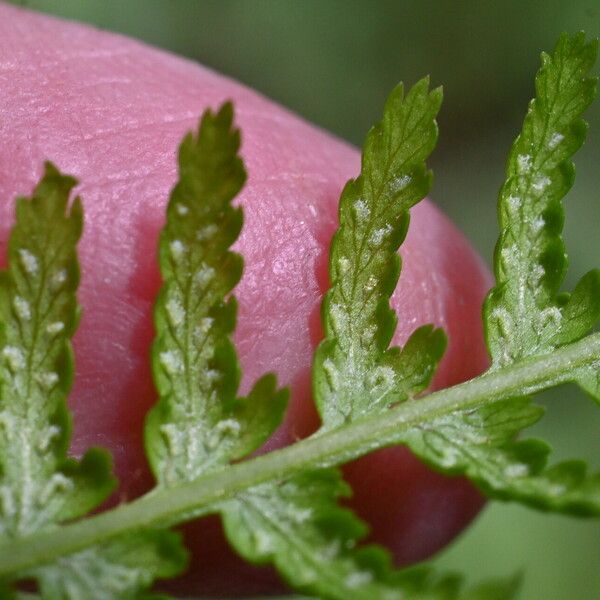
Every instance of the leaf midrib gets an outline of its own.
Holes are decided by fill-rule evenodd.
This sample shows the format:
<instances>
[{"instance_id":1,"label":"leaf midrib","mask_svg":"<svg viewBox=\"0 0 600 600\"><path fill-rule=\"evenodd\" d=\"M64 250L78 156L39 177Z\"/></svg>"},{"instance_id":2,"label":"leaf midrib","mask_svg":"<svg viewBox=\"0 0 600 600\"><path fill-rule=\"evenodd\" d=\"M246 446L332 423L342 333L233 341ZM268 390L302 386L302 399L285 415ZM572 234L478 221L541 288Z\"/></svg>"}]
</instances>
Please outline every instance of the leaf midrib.
<instances>
[{"instance_id":1,"label":"leaf midrib","mask_svg":"<svg viewBox=\"0 0 600 600\"><path fill-rule=\"evenodd\" d=\"M226 466L190 482L164 490L154 491L132 502L104 513L16 540L0 546L0 577L4 577L48 562L126 533L150 527L164 527L193 518L199 509L228 499L243 490L261 483L281 479L308 469L323 468L343 463L367 452L402 442L407 431L425 422L455 411L545 389L571 380L576 370L600 360L600 332L543 356L527 359L517 364L486 373L465 383L433 393L416 401L408 401L393 409L304 440L293 445L234 465Z\"/></svg>"}]
</instances>

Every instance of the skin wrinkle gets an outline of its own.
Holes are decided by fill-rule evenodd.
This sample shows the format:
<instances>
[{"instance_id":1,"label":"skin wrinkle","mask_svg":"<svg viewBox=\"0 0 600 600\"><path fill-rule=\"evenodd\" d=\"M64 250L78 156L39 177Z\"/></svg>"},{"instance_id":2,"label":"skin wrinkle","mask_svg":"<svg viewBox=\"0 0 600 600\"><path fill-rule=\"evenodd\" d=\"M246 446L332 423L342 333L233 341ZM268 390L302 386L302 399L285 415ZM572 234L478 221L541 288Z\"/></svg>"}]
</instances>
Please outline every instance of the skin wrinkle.
<instances>
[{"instance_id":1,"label":"skin wrinkle","mask_svg":"<svg viewBox=\"0 0 600 600\"><path fill-rule=\"evenodd\" d=\"M255 179L253 181L254 185L259 185L262 183L283 182L299 180L300 182L311 181L318 183L328 183L327 179L317 173L303 173L283 172L272 175L269 175L259 180Z\"/></svg>"},{"instance_id":2,"label":"skin wrinkle","mask_svg":"<svg viewBox=\"0 0 600 600\"><path fill-rule=\"evenodd\" d=\"M196 119L189 116L183 117L171 120L166 120L162 122L151 121L144 123L124 123L122 127L119 126L112 129L102 130L97 130L92 133L86 133L81 139L86 142L99 140L116 136L120 137L125 133L130 133L139 132L147 130L154 135L156 135L156 128L165 125L171 126L173 124L185 123L188 129L195 125Z\"/></svg>"},{"instance_id":3,"label":"skin wrinkle","mask_svg":"<svg viewBox=\"0 0 600 600\"><path fill-rule=\"evenodd\" d=\"M0 111L11 118L0 118L0 232L4 241L13 218L12 197L30 192L47 157L80 179L86 222L80 249L82 279L79 297L85 311L75 340L76 378L70 404L75 413L74 450L99 442L112 448L121 482L120 496L131 498L151 485L142 450L143 415L155 399L148 359L152 336L152 303L160 282L155 260L157 240L167 196L176 179L176 148L185 131L195 127L201 111L232 97L236 107L236 122L243 132L243 156L250 177L237 202L245 209L245 229L234 247L245 255L246 270L237 290L239 313L236 337L243 370L242 394L264 371L276 369L281 384L292 387L290 414L268 447L287 443L309 433L316 425L310 382L311 353L322 335L318 318L321 294L327 289L327 248L337 222L337 201L344 182L359 173L360 157L356 150L244 87L201 66L112 34L40 16L0 3L0 57L11 70L0 70ZM432 321L447 328L454 342L436 381L441 385L469 377L486 366L478 308L490 280L464 239L429 202L413 210L412 225L402 254L405 258L400 284L392 299L401 319L393 343L403 342L417 325ZM468 485L432 474L403 449L391 449L358 462L347 471L356 485L359 513L374 522L375 538L390 543L398 561L418 560L447 542L476 511L481 501ZM193 564L194 593L259 592L272 586L272 578L232 560L216 525L199 524L186 531L196 552ZM429 510L439 513L437 534L421 539L416 552L411 536L419 534ZM414 499L430 497L429 507ZM452 289L439 289L447 281Z\"/></svg>"},{"instance_id":4,"label":"skin wrinkle","mask_svg":"<svg viewBox=\"0 0 600 600\"><path fill-rule=\"evenodd\" d=\"M82 60L91 60L103 58L111 61L118 57L129 54L127 50L121 51L110 50L105 52L94 51L69 54L60 54L56 60L35 62L29 64L25 64L23 68L35 71L40 69L53 70L59 67L64 66L71 62L78 62ZM36 52L25 55L28 60L30 56L42 56ZM3 67L0 63L0 69Z\"/></svg>"}]
</instances>

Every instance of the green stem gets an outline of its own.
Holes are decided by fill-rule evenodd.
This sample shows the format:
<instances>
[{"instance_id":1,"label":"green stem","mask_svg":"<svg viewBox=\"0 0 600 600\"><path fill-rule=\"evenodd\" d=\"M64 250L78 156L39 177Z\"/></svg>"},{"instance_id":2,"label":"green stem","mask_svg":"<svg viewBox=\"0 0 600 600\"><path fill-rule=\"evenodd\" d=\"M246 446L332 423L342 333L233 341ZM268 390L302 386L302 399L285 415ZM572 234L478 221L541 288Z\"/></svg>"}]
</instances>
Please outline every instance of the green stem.
<instances>
[{"instance_id":1,"label":"green stem","mask_svg":"<svg viewBox=\"0 0 600 600\"><path fill-rule=\"evenodd\" d=\"M448 413L485 403L536 392L571 380L577 370L600 360L600 332L546 355L530 359L480 376L462 384L433 393L416 401L409 401L383 414L365 418L268 454L209 473L192 482L154 491L130 503L80 521L9 542L0 546L0 578L9 576L137 530L174 524L193 518L208 507L233 496L240 491L264 482L285 478L300 471L337 465L377 449L402 442L404 434L415 426Z\"/></svg>"}]
</instances>

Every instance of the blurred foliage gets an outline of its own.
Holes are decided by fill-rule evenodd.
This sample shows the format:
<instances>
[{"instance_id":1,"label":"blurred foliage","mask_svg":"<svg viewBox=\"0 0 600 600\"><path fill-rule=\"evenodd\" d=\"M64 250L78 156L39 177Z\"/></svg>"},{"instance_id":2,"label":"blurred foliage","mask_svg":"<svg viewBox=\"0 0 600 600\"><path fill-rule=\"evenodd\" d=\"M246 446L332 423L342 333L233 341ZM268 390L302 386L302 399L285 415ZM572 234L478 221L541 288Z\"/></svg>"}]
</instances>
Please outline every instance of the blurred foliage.
<instances>
[{"instance_id":1,"label":"blurred foliage","mask_svg":"<svg viewBox=\"0 0 600 600\"><path fill-rule=\"evenodd\" d=\"M496 235L495 200L502 178L505 158L533 92L533 80L541 49L551 49L561 31L585 30L589 36L600 36L600 3L596 0L509 0L499 1L421 0L228 0L28 0L18 4L130 35L196 60L240 80L353 143L360 143L371 123L378 118L386 95L399 79L409 83L430 72L433 85L444 84L445 100L440 119L441 137L433 162L436 178L432 196L490 261ZM472 529L438 559L441 564L469 572L472 579L524 569L526 576L522 597L528 600L594 599L600 596L600 523L539 515L514 506L494 505L486 510ZM600 160L600 102L587 114L591 127L590 140L576 158L579 177L568 199L566 235L572 266L569 284L587 269L598 265L598 164ZM535 430L558 446L559 458L584 455L596 468L600 467L600 421L593 407L572 390L562 389L548 395L549 417Z\"/></svg>"}]
</instances>

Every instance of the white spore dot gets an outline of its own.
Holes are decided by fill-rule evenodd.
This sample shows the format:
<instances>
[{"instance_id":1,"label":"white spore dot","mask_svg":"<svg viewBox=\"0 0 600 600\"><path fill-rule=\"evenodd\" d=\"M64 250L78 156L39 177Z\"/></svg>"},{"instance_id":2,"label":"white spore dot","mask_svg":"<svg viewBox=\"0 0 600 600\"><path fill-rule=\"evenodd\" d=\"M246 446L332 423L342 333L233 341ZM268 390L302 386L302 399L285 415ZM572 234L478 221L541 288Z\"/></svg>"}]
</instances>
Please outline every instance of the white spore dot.
<instances>
[{"instance_id":1,"label":"white spore dot","mask_svg":"<svg viewBox=\"0 0 600 600\"><path fill-rule=\"evenodd\" d=\"M34 275L38 273L39 267L39 263L37 257L27 249L19 249L19 254L20 260L26 272L30 275Z\"/></svg>"}]
</instances>

